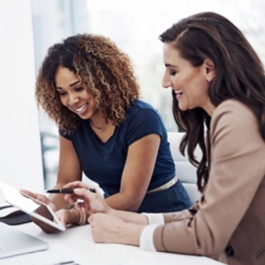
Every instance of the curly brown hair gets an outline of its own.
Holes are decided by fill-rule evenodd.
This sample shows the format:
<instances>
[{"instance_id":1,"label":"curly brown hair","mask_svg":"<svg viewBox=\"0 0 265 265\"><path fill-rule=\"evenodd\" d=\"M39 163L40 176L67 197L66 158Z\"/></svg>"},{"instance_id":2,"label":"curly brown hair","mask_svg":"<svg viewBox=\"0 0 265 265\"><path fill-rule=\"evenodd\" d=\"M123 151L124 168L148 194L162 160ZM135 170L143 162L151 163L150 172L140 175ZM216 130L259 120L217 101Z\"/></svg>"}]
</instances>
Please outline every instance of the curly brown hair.
<instances>
[{"instance_id":1,"label":"curly brown hair","mask_svg":"<svg viewBox=\"0 0 265 265\"><path fill-rule=\"evenodd\" d=\"M139 98L139 85L135 76L131 60L128 55L121 51L113 41L106 37L92 34L80 34L66 38L62 43L57 43L50 47L40 69L37 77L35 95L38 105L41 106L51 119L58 125L60 129L69 133L79 125L81 118L64 106L62 104L55 86L55 74L59 66L65 67L74 72L97 102L98 110L102 112L105 120L112 120L115 124L119 124L125 119L127 110L135 99Z\"/></svg>"}]
</instances>

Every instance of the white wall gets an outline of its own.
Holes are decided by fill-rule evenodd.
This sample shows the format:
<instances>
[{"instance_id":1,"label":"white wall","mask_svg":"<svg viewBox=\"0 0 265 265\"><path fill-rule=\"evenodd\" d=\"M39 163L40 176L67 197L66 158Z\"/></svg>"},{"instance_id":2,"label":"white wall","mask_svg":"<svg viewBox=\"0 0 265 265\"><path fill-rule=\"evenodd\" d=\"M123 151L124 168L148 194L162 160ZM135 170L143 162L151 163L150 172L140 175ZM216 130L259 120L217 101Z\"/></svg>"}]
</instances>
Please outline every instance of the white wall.
<instances>
[{"instance_id":1,"label":"white wall","mask_svg":"<svg viewBox=\"0 0 265 265\"><path fill-rule=\"evenodd\" d=\"M37 191L43 188L43 179L41 153L40 139L37 108L34 96L35 72L34 62L33 31L31 9L31 4L30 0L0 0L0 100L0 180L13 185L18 188L26 188Z\"/></svg>"}]
</instances>

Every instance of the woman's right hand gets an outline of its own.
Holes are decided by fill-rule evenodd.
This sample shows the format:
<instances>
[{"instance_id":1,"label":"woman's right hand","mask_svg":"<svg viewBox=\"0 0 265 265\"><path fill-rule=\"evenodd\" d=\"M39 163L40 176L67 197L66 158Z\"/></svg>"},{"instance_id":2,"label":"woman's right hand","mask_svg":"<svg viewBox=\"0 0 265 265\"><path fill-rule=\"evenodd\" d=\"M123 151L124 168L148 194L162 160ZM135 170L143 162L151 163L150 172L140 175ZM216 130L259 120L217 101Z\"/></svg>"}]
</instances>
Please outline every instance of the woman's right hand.
<instances>
[{"instance_id":1,"label":"woman's right hand","mask_svg":"<svg viewBox=\"0 0 265 265\"><path fill-rule=\"evenodd\" d=\"M77 208L80 207L85 207L87 213L90 215L94 213L108 213L112 210L110 206L108 206L101 194L98 192L91 192L90 189L94 189L95 188L87 184L80 181L75 181L65 185L63 188L70 189L74 189L74 194L69 194L65 195L65 199L69 201L70 203L74 203L78 201ZM81 200L83 202L78 202Z\"/></svg>"}]
</instances>

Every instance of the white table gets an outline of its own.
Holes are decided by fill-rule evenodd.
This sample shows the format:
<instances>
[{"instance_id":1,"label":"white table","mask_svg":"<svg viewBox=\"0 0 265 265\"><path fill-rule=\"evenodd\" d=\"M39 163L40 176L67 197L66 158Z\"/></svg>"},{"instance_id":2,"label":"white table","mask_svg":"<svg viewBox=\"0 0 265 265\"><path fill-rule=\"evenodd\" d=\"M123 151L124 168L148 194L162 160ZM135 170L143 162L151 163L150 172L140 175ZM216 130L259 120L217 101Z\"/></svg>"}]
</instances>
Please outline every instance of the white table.
<instances>
[{"instance_id":1,"label":"white table","mask_svg":"<svg viewBox=\"0 0 265 265\"><path fill-rule=\"evenodd\" d=\"M146 251L137 247L118 244L94 243L90 230L90 226L86 225L70 228L63 232L56 234L45 234L38 226L31 222L26 224L15 226L14 227L20 230L42 239L49 243L49 249L47 255L50 255L49 251L53 250L57 251L57 248L60 247L61 254L63 252L82 265L130 265L134 264L141 265L178 265L193 265L197 264L202 265L221 265L221 263L208 258L196 256L183 255L167 253ZM33 254L27 254L25 255L6 259L7 264L17 264L21 264L19 260ZM41 259L43 259L43 255L47 251L41 251L44 253L34 253L34 255L40 255ZM0 265L5 260L0 261Z\"/></svg>"}]
</instances>

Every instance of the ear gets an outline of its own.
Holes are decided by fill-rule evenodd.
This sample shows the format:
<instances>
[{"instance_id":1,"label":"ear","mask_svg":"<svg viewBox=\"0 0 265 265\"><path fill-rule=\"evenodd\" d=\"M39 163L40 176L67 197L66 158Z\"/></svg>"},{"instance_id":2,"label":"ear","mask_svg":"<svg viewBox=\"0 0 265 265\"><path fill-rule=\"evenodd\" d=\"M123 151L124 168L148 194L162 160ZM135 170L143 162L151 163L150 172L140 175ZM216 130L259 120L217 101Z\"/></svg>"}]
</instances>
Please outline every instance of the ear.
<instances>
[{"instance_id":1,"label":"ear","mask_svg":"<svg viewBox=\"0 0 265 265\"><path fill-rule=\"evenodd\" d=\"M213 62L211 62L213 61L209 59L205 59L204 64L205 72L207 81L210 82L214 79L216 73L215 70L215 66Z\"/></svg>"}]
</instances>

